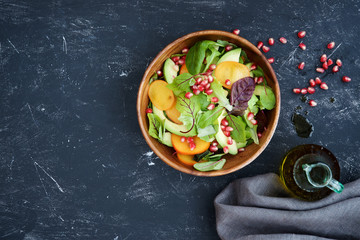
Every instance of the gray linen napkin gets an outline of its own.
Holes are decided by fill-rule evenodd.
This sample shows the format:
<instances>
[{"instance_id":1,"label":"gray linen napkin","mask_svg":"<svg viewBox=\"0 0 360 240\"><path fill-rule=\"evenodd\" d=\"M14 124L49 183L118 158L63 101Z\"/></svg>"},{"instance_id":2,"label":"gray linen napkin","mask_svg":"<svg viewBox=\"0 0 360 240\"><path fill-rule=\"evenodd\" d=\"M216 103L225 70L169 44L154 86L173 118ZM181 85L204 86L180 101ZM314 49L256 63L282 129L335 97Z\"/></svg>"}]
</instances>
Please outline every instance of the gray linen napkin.
<instances>
[{"instance_id":1,"label":"gray linen napkin","mask_svg":"<svg viewBox=\"0 0 360 240\"><path fill-rule=\"evenodd\" d=\"M215 199L215 204L217 227L218 233L221 239L225 240L242 239L240 240L265 239L284 239L288 240L309 239L360 239L360 179L351 183L345 184L345 190L340 194L334 193L323 199L314 202L310 202L290 197L277 175L273 173L248 178L238 179L228 185Z\"/></svg>"}]
</instances>

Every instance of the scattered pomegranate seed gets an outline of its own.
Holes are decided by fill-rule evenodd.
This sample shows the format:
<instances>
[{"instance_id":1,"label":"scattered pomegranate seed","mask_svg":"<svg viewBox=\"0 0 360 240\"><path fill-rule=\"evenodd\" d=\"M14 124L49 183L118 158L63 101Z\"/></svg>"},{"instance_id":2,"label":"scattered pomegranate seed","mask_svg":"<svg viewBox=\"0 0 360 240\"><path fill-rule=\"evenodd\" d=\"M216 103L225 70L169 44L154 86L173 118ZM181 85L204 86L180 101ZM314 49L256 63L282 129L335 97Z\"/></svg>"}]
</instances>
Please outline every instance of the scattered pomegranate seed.
<instances>
[{"instance_id":1,"label":"scattered pomegranate seed","mask_svg":"<svg viewBox=\"0 0 360 240\"><path fill-rule=\"evenodd\" d=\"M231 85L231 81L228 79L226 80L225 81L225 85L230 86Z\"/></svg>"},{"instance_id":2,"label":"scattered pomegranate seed","mask_svg":"<svg viewBox=\"0 0 360 240\"><path fill-rule=\"evenodd\" d=\"M180 59L178 62L179 65L183 65L185 62L185 60L184 59Z\"/></svg>"},{"instance_id":3,"label":"scattered pomegranate seed","mask_svg":"<svg viewBox=\"0 0 360 240\"><path fill-rule=\"evenodd\" d=\"M231 32L234 34L239 35L240 34L240 30L239 29L235 29Z\"/></svg>"},{"instance_id":4,"label":"scattered pomegranate seed","mask_svg":"<svg viewBox=\"0 0 360 240\"><path fill-rule=\"evenodd\" d=\"M257 45L257 48L260 49L262 48L264 44L263 43L262 41L259 41Z\"/></svg>"},{"instance_id":5,"label":"scattered pomegranate seed","mask_svg":"<svg viewBox=\"0 0 360 240\"><path fill-rule=\"evenodd\" d=\"M300 88L294 88L293 91L295 94L300 94L301 90Z\"/></svg>"},{"instance_id":6,"label":"scattered pomegranate seed","mask_svg":"<svg viewBox=\"0 0 360 240\"><path fill-rule=\"evenodd\" d=\"M310 106L314 107L318 104L313 100L310 100L309 103Z\"/></svg>"},{"instance_id":7,"label":"scattered pomegranate seed","mask_svg":"<svg viewBox=\"0 0 360 240\"><path fill-rule=\"evenodd\" d=\"M189 48L186 47L182 49L182 53L184 54L188 53L189 49Z\"/></svg>"},{"instance_id":8,"label":"scattered pomegranate seed","mask_svg":"<svg viewBox=\"0 0 360 240\"><path fill-rule=\"evenodd\" d=\"M225 51L229 51L233 49L233 46L229 45L226 45L225 47Z\"/></svg>"},{"instance_id":9,"label":"scattered pomegranate seed","mask_svg":"<svg viewBox=\"0 0 360 240\"><path fill-rule=\"evenodd\" d=\"M206 95L211 95L213 92L213 90L211 89L206 89L205 92Z\"/></svg>"},{"instance_id":10,"label":"scattered pomegranate seed","mask_svg":"<svg viewBox=\"0 0 360 240\"><path fill-rule=\"evenodd\" d=\"M179 66L178 65L174 65L173 68L174 71L178 72L179 70Z\"/></svg>"},{"instance_id":11,"label":"scattered pomegranate seed","mask_svg":"<svg viewBox=\"0 0 360 240\"><path fill-rule=\"evenodd\" d=\"M351 80L351 78L346 76L343 76L342 79L343 82L350 82Z\"/></svg>"},{"instance_id":12,"label":"scattered pomegranate seed","mask_svg":"<svg viewBox=\"0 0 360 240\"><path fill-rule=\"evenodd\" d=\"M223 151L226 155L229 151L229 150L228 146L224 146L223 149Z\"/></svg>"},{"instance_id":13,"label":"scattered pomegranate seed","mask_svg":"<svg viewBox=\"0 0 360 240\"><path fill-rule=\"evenodd\" d=\"M329 58L327 62L327 65L330 66L333 64L333 60Z\"/></svg>"},{"instance_id":14,"label":"scattered pomegranate seed","mask_svg":"<svg viewBox=\"0 0 360 240\"><path fill-rule=\"evenodd\" d=\"M200 90L200 92L204 91L205 90L204 86L200 85L198 86L198 90Z\"/></svg>"},{"instance_id":15,"label":"scattered pomegranate seed","mask_svg":"<svg viewBox=\"0 0 360 240\"><path fill-rule=\"evenodd\" d=\"M309 87L308 86L307 91L309 94L314 94L315 92L315 88L311 87Z\"/></svg>"},{"instance_id":16,"label":"scattered pomegranate seed","mask_svg":"<svg viewBox=\"0 0 360 240\"><path fill-rule=\"evenodd\" d=\"M192 151L196 148L196 144L194 142L190 142L189 145L191 151Z\"/></svg>"},{"instance_id":17,"label":"scattered pomegranate seed","mask_svg":"<svg viewBox=\"0 0 360 240\"><path fill-rule=\"evenodd\" d=\"M196 90L193 90L193 93L196 95L198 95L202 92L198 89L194 89Z\"/></svg>"},{"instance_id":18,"label":"scattered pomegranate seed","mask_svg":"<svg viewBox=\"0 0 360 240\"><path fill-rule=\"evenodd\" d=\"M339 66L337 65L335 65L332 70L332 72L334 72L335 73L339 71Z\"/></svg>"},{"instance_id":19,"label":"scattered pomegranate seed","mask_svg":"<svg viewBox=\"0 0 360 240\"><path fill-rule=\"evenodd\" d=\"M194 139L192 137L188 137L187 140L188 143L194 142Z\"/></svg>"},{"instance_id":20,"label":"scattered pomegranate seed","mask_svg":"<svg viewBox=\"0 0 360 240\"><path fill-rule=\"evenodd\" d=\"M342 66L342 61L339 59L336 60L336 65L340 67Z\"/></svg>"},{"instance_id":21,"label":"scattered pomegranate seed","mask_svg":"<svg viewBox=\"0 0 360 240\"><path fill-rule=\"evenodd\" d=\"M239 148L238 150L239 154L240 152L244 152L245 150L245 148Z\"/></svg>"},{"instance_id":22,"label":"scattered pomegranate seed","mask_svg":"<svg viewBox=\"0 0 360 240\"><path fill-rule=\"evenodd\" d=\"M319 77L316 77L315 80L316 85L320 85L322 81L321 80Z\"/></svg>"},{"instance_id":23,"label":"scattered pomegranate seed","mask_svg":"<svg viewBox=\"0 0 360 240\"><path fill-rule=\"evenodd\" d=\"M324 62L322 63L326 62L327 58L327 56L328 55L324 54L320 57L320 62Z\"/></svg>"},{"instance_id":24,"label":"scattered pomegranate seed","mask_svg":"<svg viewBox=\"0 0 360 240\"><path fill-rule=\"evenodd\" d=\"M230 137L230 132L226 131L223 132L225 136Z\"/></svg>"},{"instance_id":25,"label":"scattered pomegranate seed","mask_svg":"<svg viewBox=\"0 0 360 240\"><path fill-rule=\"evenodd\" d=\"M286 44L287 43L287 39L283 37L280 37L279 40L281 43Z\"/></svg>"},{"instance_id":26,"label":"scattered pomegranate seed","mask_svg":"<svg viewBox=\"0 0 360 240\"><path fill-rule=\"evenodd\" d=\"M262 133L258 132L260 133L257 133L258 138L260 139L262 137Z\"/></svg>"},{"instance_id":27,"label":"scattered pomegranate seed","mask_svg":"<svg viewBox=\"0 0 360 240\"><path fill-rule=\"evenodd\" d=\"M306 31L299 31L297 35L300 39L301 38L305 37L306 33Z\"/></svg>"},{"instance_id":28,"label":"scattered pomegranate seed","mask_svg":"<svg viewBox=\"0 0 360 240\"><path fill-rule=\"evenodd\" d=\"M334 48L335 44L335 42L330 42L327 46L328 49L330 49Z\"/></svg>"},{"instance_id":29,"label":"scattered pomegranate seed","mask_svg":"<svg viewBox=\"0 0 360 240\"><path fill-rule=\"evenodd\" d=\"M314 79L310 79L309 82L310 86L312 87L316 86L316 81L315 83Z\"/></svg>"},{"instance_id":30,"label":"scattered pomegranate seed","mask_svg":"<svg viewBox=\"0 0 360 240\"><path fill-rule=\"evenodd\" d=\"M214 145L210 146L209 150L212 152L214 152L218 151L218 147L216 146L212 146Z\"/></svg>"},{"instance_id":31,"label":"scattered pomegranate seed","mask_svg":"<svg viewBox=\"0 0 360 240\"><path fill-rule=\"evenodd\" d=\"M320 88L324 90L328 90L328 85L324 82L323 82L320 84Z\"/></svg>"},{"instance_id":32,"label":"scattered pomegranate seed","mask_svg":"<svg viewBox=\"0 0 360 240\"><path fill-rule=\"evenodd\" d=\"M258 124L257 120L253 119L249 121L254 125L257 125Z\"/></svg>"},{"instance_id":33,"label":"scattered pomegranate seed","mask_svg":"<svg viewBox=\"0 0 360 240\"><path fill-rule=\"evenodd\" d=\"M257 84L261 84L264 80L264 79L261 75L259 78L258 76L257 83Z\"/></svg>"},{"instance_id":34,"label":"scattered pomegranate seed","mask_svg":"<svg viewBox=\"0 0 360 240\"><path fill-rule=\"evenodd\" d=\"M324 68L316 68L316 71L320 73L324 73L325 72Z\"/></svg>"},{"instance_id":35,"label":"scattered pomegranate seed","mask_svg":"<svg viewBox=\"0 0 360 240\"><path fill-rule=\"evenodd\" d=\"M257 67L258 66L254 63L253 63L250 68L250 70L255 70Z\"/></svg>"},{"instance_id":36,"label":"scattered pomegranate seed","mask_svg":"<svg viewBox=\"0 0 360 240\"><path fill-rule=\"evenodd\" d=\"M227 126L225 130L231 132L235 129L231 128L233 127Z\"/></svg>"},{"instance_id":37,"label":"scattered pomegranate seed","mask_svg":"<svg viewBox=\"0 0 360 240\"><path fill-rule=\"evenodd\" d=\"M208 76L208 82L211 83L215 80L214 79L213 76L209 75L211 76Z\"/></svg>"},{"instance_id":38,"label":"scattered pomegranate seed","mask_svg":"<svg viewBox=\"0 0 360 240\"><path fill-rule=\"evenodd\" d=\"M212 97L211 99L211 103L212 102L216 103L220 100L216 97Z\"/></svg>"},{"instance_id":39,"label":"scattered pomegranate seed","mask_svg":"<svg viewBox=\"0 0 360 240\"><path fill-rule=\"evenodd\" d=\"M225 131L226 127L227 126L221 125L221 130Z\"/></svg>"},{"instance_id":40,"label":"scattered pomegranate seed","mask_svg":"<svg viewBox=\"0 0 360 240\"><path fill-rule=\"evenodd\" d=\"M268 41L268 42L270 46L274 45L274 39L273 38L269 38Z\"/></svg>"},{"instance_id":41,"label":"scattered pomegranate seed","mask_svg":"<svg viewBox=\"0 0 360 240\"><path fill-rule=\"evenodd\" d=\"M227 144L232 145L233 143L233 139L230 137L228 137Z\"/></svg>"},{"instance_id":42,"label":"scattered pomegranate seed","mask_svg":"<svg viewBox=\"0 0 360 240\"><path fill-rule=\"evenodd\" d=\"M300 43L299 46L299 48L303 49L301 50L306 50L306 45L304 43Z\"/></svg>"},{"instance_id":43,"label":"scattered pomegranate seed","mask_svg":"<svg viewBox=\"0 0 360 240\"><path fill-rule=\"evenodd\" d=\"M160 70L159 69L156 73L158 76L159 77L163 76L163 72Z\"/></svg>"},{"instance_id":44,"label":"scattered pomegranate seed","mask_svg":"<svg viewBox=\"0 0 360 240\"><path fill-rule=\"evenodd\" d=\"M185 98L190 99L193 95L193 93L189 92L188 92L185 94Z\"/></svg>"},{"instance_id":45,"label":"scattered pomegranate seed","mask_svg":"<svg viewBox=\"0 0 360 240\"><path fill-rule=\"evenodd\" d=\"M152 113L154 111L150 108L147 108L145 112L148 113Z\"/></svg>"},{"instance_id":46,"label":"scattered pomegranate seed","mask_svg":"<svg viewBox=\"0 0 360 240\"><path fill-rule=\"evenodd\" d=\"M254 119L254 114L251 112L249 112L247 116L247 119L250 121Z\"/></svg>"},{"instance_id":47,"label":"scattered pomegranate seed","mask_svg":"<svg viewBox=\"0 0 360 240\"><path fill-rule=\"evenodd\" d=\"M216 106L212 103L208 105L207 109L209 110L213 110L215 107Z\"/></svg>"},{"instance_id":48,"label":"scattered pomegranate seed","mask_svg":"<svg viewBox=\"0 0 360 240\"><path fill-rule=\"evenodd\" d=\"M185 142L186 140L186 136L185 138L184 136L180 138L181 143L182 142Z\"/></svg>"},{"instance_id":49,"label":"scattered pomegranate seed","mask_svg":"<svg viewBox=\"0 0 360 240\"><path fill-rule=\"evenodd\" d=\"M264 53L265 53L269 52L270 48L264 45L263 47L262 45L262 49Z\"/></svg>"},{"instance_id":50,"label":"scattered pomegranate seed","mask_svg":"<svg viewBox=\"0 0 360 240\"><path fill-rule=\"evenodd\" d=\"M302 88L301 90L301 94L307 94L307 88Z\"/></svg>"},{"instance_id":51,"label":"scattered pomegranate seed","mask_svg":"<svg viewBox=\"0 0 360 240\"><path fill-rule=\"evenodd\" d=\"M327 62L325 62L322 64L322 68L326 70L328 69L328 65Z\"/></svg>"},{"instance_id":52,"label":"scattered pomegranate seed","mask_svg":"<svg viewBox=\"0 0 360 240\"><path fill-rule=\"evenodd\" d=\"M221 125L226 126L230 125L229 124L228 121L224 118L223 120L222 118Z\"/></svg>"},{"instance_id":53,"label":"scattered pomegranate seed","mask_svg":"<svg viewBox=\"0 0 360 240\"><path fill-rule=\"evenodd\" d=\"M301 62L298 66L299 69L302 70L303 70L305 66L305 62Z\"/></svg>"},{"instance_id":54,"label":"scattered pomegranate seed","mask_svg":"<svg viewBox=\"0 0 360 240\"><path fill-rule=\"evenodd\" d=\"M274 63L274 58L272 57L267 59L269 60L268 61L270 64Z\"/></svg>"}]
</instances>

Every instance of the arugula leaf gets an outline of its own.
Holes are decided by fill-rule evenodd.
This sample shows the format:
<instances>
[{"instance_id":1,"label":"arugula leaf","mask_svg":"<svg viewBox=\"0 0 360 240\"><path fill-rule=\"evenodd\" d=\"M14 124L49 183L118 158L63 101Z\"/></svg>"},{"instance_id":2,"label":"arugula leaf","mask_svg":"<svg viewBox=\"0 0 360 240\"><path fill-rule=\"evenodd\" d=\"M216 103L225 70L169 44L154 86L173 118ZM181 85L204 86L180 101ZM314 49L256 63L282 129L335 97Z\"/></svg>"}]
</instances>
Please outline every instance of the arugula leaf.
<instances>
[{"instance_id":1,"label":"arugula leaf","mask_svg":"<svg viewBox=\"0 0 360 240\"><path fill-rule=\"evenodd\" d=\"M185 62L188 70L192 75L196 75L196 74L200 73L203 66L203 62L205 58L206 52L206 51L209 47L210 46L216 44L214 41L206 40L202 41L200 41L190 48L187 54Z\"/></svg>"},{"instance_id":2,"label":"arugula leaf","mask_svg":"<svg viewBox=\"0 0 360 240\"><path fill-rule=\"evenodd\" d=\"M225 119L229 122L229 126L230 126L234 129L231 133L231 137L237 142L245 142L246 140L246 136L245 132L246 124L241 117L237 117L233 115L229 115L225 117L227 118Z\"/></svg>"},{"instance_id":3,"label":"arugula leaf","mask_svg":"<svg viewBox=\"0 0 360 240\"><path fill-rule=\"evenodd\" d=\"M208 150L205 151L205 152L198 154L194 155L193 160L197 161L198 162L203 159L208 155L212 155L213 153Z\"/></svg>"},{"instance_id":4,"label":"arugula leaf","mask_svg":"<svg viewBox=\"0 0 360 240\"><path fill-rule=\"evenodd\" d=\"M211 90L212 88L213 92L211 95L208 95L208 99L210 99L215 96L217 97L219 101L218 104L224 107L229 111L231 111L233 108L230 104L228 97L227 99L228 91L223 88L220 82L215 79L211 85Z\"/></svg>"},{"instance_id":5,"label":"arugula leaf","mask_svg":"<svg viewBox=\"0 0 360 240\"><path fill-rule=\"evenodd\" d=\"M197 124L199 128L205 128L205 127L210 125L214 123L218 118L221 114L224 107L219 105L220 106L218 106L212 110L207 111L203 113L200 115L199 116L198 121L197 119Z\"/></svg>"},{"instance_id":6,"label":"arugula leaf","mask_svg":"<svg viewBox=\"0 0 360 240\"><path fill-rule=\"evenodd\" d=\"M189 92L191 84L193 85L195 82L192 75L188 73L183 73L175 78L172 83L167 85L167 87L173 91L175 95L177 95L181 92ZM193 81L190 80L193 79Z\"/></svg>"},{"instance_id":7,"label":"arugula leaf","mask_svg":"<svg viewBox=\"0 0 360 240\"><path fill-rule=\"evenodd\" d=\"M219 154L215 154L211 152L208 150L204 152L199 154L196 154L193 159L198 162L198 161L202 160L211 161L217 161L221 159L223 155L226 155L223 153Z\"/></svg>"},{"instance_id":8,"label":"arugula leaf","mask_svg":"<svg viewBox=\"0 0 360 240\"><path fill-rule=\"evenodd\" d=\"M251 71L253 73L254 77L258 77L263 76L264 78L264 74L263 69L259 66L258 65L256 69Z\"/></svg>"},{"instance_id":9,"label":"arugula leaf","mask_svg":"<svg viewBox=\"0 0 360 240\"><path fill-rule=\"evenodd\" d=\"M199 171L205 171L220 170L222 169L226 161L225 159L222 159L215 162L214 161L198 163L194 164L194 168Z\"/></svg>"},{"instance_id":10,"label":"arugula leaf","mask_svg":"<svg viewBox=\"0 0 360 240\"><path fill-rule=\"evenodd\" d=\"M260 96L260 100L261 104L264 108L268 110L272 110L275 106L276 100L274 93L271 88L271 87L264 85L258 85L255 87L254 94Z\"/></svg>"}]
</instances>

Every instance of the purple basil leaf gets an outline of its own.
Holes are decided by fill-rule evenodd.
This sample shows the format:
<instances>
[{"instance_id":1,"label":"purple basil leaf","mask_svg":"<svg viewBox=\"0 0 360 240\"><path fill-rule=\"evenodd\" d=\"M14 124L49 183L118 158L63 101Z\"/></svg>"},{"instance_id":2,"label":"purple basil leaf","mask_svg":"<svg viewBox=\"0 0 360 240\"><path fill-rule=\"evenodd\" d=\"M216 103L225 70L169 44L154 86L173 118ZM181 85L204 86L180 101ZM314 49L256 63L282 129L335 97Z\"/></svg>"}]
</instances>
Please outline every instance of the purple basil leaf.
<instances>
[{"instance_id":1,"label":"purple basil leaf","mask_svg":"<svg viewBox=\"0 0 360 240\"><path fill-rule=\"evenodd\" d=\"M268 122L267 117L264 111L259 111L255 117L256 121L257 119L258 125L257 131L261 133L265 130L266 127Z\"/></svg>"},{"instance_id":2,"label":"purple basil leaf","mask_svg":"<svg viewBox=\"0 0 360 240\"><path fill-rule=\"evenodd\" d=\"M235 115L243 115L248 106L248 102L252 96L255 88L255 83L252 77L246 77L237 81L232 85L231 90L230 103L233 107L233 109L231 113Z\"/></svg>"}]
</instances>

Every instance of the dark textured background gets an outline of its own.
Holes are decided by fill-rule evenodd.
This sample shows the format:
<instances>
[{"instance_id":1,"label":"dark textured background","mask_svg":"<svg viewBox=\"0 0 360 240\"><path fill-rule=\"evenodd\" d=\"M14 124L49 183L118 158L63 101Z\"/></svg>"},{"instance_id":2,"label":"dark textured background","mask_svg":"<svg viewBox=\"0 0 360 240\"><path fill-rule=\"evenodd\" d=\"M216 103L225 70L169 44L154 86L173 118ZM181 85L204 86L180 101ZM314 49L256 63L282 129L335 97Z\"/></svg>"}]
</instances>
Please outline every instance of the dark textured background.
<instances>
[{"instance_id":1,"label":"dark textured background","mask_svg":"<svg viewBox=\"0 0 360 240\"><path fill-rule=\"evenodd\" d=\"M324 145L336 155L340 163L343 183L360 178L359 119L360 105L359 96L360 88L358 79L360 63L359 37L360 1L300 1L238 1L201 0L191 1L117 1L113 0L67 1L18 1L0 0L0 190L0 239L25 239L29 240L62 239L217 239L213 201L214 197L233 179L270 172L277 172L282 157L290 148L303 143L314 143ZM229 31L240 27L242 36L254 43L273 37L277 40L281 35L288 39L287 45L276 43L266 55L275 57L276 61L273 65L278 77L282 94L281 116L277 130L269 146L255 162L243 169L227 176L212 178L201 178L183 174L167 166L152 153L143 138L138 126L135 109L137 89L146 67L161 49L180 36L197 30L214 29ZM292 87L306 86L309 78L317 76L314 70L321 54L334 52L323 48L332 39L339 46L331 58L342 58L344 65L338 74L321 75L330 87L328 91L319 90L313 97L318 103L317 108L311 108L292 93ZM291 116L297 106L301 106L300 114L308 111L307 117L314 125L314 132L311 138L303 139L297 136L291 123ZM305 52L296 47L300 41L296 36L297 30L307 30L307 36L302 40L308 45ZM346 85L340 79L344 73L354 80ZM295 66L301 61L306 61L305 70L300 72ZM337 100L333 103L329 102L331 97Z\"/></svg>"}]
</instances>

